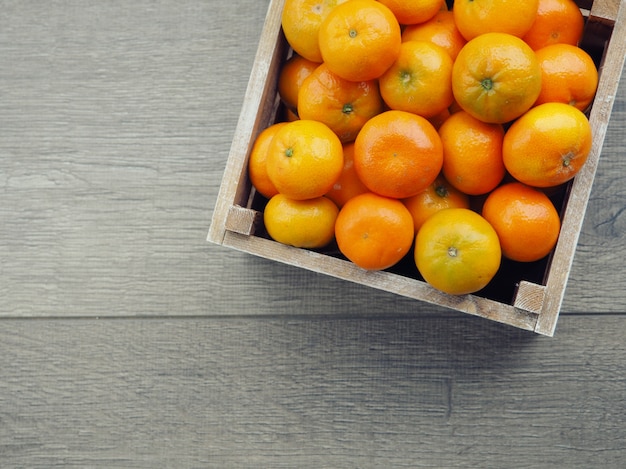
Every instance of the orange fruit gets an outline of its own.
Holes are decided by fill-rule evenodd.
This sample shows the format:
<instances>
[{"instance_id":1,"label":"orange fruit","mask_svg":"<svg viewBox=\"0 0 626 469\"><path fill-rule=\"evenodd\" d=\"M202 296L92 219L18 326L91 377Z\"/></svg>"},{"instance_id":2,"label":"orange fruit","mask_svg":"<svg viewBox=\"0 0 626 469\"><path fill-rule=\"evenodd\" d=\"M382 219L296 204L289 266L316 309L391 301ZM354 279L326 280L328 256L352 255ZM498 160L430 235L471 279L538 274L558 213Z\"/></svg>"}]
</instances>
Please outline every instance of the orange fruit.
<instances>
[{"instance_id":1,"label":"orange fruit","mask_svg":"<svg viewBox=\"0 0 626 469\"><path fill-rule=\"evenodd\" d=\"M440 137L431 123L423 117L405 111L389 110L371 118L362 128L355 141L354 163L357 174L368 189L380 195L396 198L406 198L415 195L433 182L440 172L443 160L443 151Z\"/></svg>"},{"instance_id":2,"label":"orange fruit","mask_svg":"<svg viewBox=\"0 0 626 469\"><path fill-rule=\"evenodd\" d=\"M326 196L334 202L338 207L342 207L350 199L358 195L369 191L359 178L354 167L354 142L344 144L343 152L344 158L344 165L340 176Z\"/></svg>"},{"instance_id":3,"label":"orange fruit","mask_svg":"<svg viewBox=\"0 0 626 469\"><path fill-rule=\"evenodd\" d=\"M279 192L267 174L267 157L270 144L277 131L287 123L282 122L271 125L260 132L253 144L248 163L248 171L251 183L256 189L260 193L268 199Z\"/></svg>"},{"instance_id":4,"label":"orange fruit","mask_svg":"<svg viewBox=\"0 0 626 469\"><path fill-rule=\"evenodd\" d=\"M431 42L445 49L453 60L454 60L463 46L467 41L459 32L455 22L453 12L446 10L439 10L434 17L427 21L422 23L409 25L404 28L402 35L402 41L405 42L412 40L427 41Z\"/></svg>"},{"instance_id":5,"label":"orange fruit","mask_svg":"<svg viewBox=\"0 0 626 469\"><path fill-rule=\"evenodd\" d=\"M395 60L400 51L401 37L400 25L389 8L374 0L351 0L334 8L321 25L319 33L319 46L323 60L334 73L348 80L357 81L365 81L375 79L382 75Z\"/></svg>"},{"instance_id":6,"label":"orange fruit","mask_svg":"<svg viewBox=\"0 0 626 469\"><path fill-rule=\"evenodd\" d=\"M298 98L298 114L301 119L317 120L326 124L336 133L342 142L349 142L354 140L357 134L366 121L383 111L384 103L380 94L377 82L373 80L357 82L344 79L334 73L323 62L302 84Z\"/></svg>"},{"instance_id":7,"label":"orange fruit","mask_svg":"<svg viewBox=\"0 0 626 469\"><path fill-rule=\"evenodd\" d=\"M445 110L452 104L453 100L451 77L453 61L444 49L430 42L424 41L410 41L402 43L399 56L396 60L379 79L380 92L388 108L410 112L426 117L432 117Z\"/></svg>"},{"instance_id":8,"label":"orange fruit","mask_svg":"<svg viewBox=\"0 0 626 469\"><path fill-rule=\"evenodd\" d=\"M452 84L454 96L459 106L478 119L492 123L505 123L517 118L533 105L541 90L541 70L534 51L520 39L509 34L499 33L487 33L470 40L459 53L454 63L452 77Z\"/></svg>"},{"instance_id":9,"label":"orange fruit","mask_svg":"<svg viewBox=\"0 0 626 469\"><path fill-rule=\"evenodd\" d=\"M560 229L560 221L558 212L546 194L538 190L518 182L513 182L502 185L489 194L482 207L482 215L494 228L498 235L503 255L512 260L522 262L530 262L538 260L546 256L554 247L557 241Z\"/></svg>"},{"instance_id":10,"label":"orange fruit","mask_svg":"<svg viewBox=\"0 0 626 469\"><path fill-rule=\"evenodd\" d=\"M494 32L511 34L521 38L529 31L533 24L537 15L539 0L455 0L453 10L455 21L460 32L468 41L482 34Z\"/></svg>"},{"instance_id":11,"label":"orange fruit","mask_svg":"<svg viewBox=\"0 0 626 469\"><path fill-rule=\"evenodd\" d=\"M451 115L440 127L439 132L443 147L443 165L442 170L445 177L455 188L469 195L478 195L485 194L495 188L502 180L505 175L505 168L502 155L502 145L505 133L501 124L493 124L482 122L464 111L460 111Z\"/></svg>"},{"instance_id":12,"label":"orange fruit","mask_svg":"<svg viewBox=\"0 0 626 469\"><path fill-rule=\"evenodd\" d=\"M425 22L432 18L442 7L445 2L442 0L377 0L381 3L387 6L393 13L400 24L407 25Z\"/></svg>"},{"instance_id":13,"label":"orange fruit","mask_svg":"<svg viewBox=\"0 0 626 469\"><path fill-rule=\"evenodd\" d=\"M270 199L264 210L264 223L267 231L271 238L281 243L302 248L319 248L328 245L334 238L334 226L338 213L338 209L334 203L325 197L303 200L297 200L291 199L282 194L277 194Z\"/></svg>"},{"instance_id":14,"label":"orange fruit","mask_svg":"<svg viewBox=\"0 0 626 469\"><path fill-rule=\"evenodd\" d=\"M450 208L439 211L426 220L417 234L415 248L415 263L424 280L435 288L448 294L457 295L473 293L485 287L497 273L501 260L501 250L497 234L494 229L481 215L466 208Z\"/></svg>"},{"instance_id":15,"label":"orange fruit","mask_svg":"<svg viewBox=\"0 0 626 469\"><path fill-rule=\"evenodd\" d=\"M524 41L536 50L551 44L562 43L577 45L582 37L584 26L584 18L577 4L572 0L539 0L537 16L529 31L523 37Z\"/></svg>"},{"instance_id":16,"label":"orange fruit","mask_svg":"<svg viewBox=\"0 0 626 469\"><path fill-rule=\"evenodd\" d=\"M348 0L285 0L281 20L282 28L288 43L296 53L309 60L320 63L322 62L322 58L319 46L319 34L320 26L331 10L339 4L343 3Z\"/></svg>"},{"instance_id":17,"label":"orange fruit","mask_svg":"<svg viewBox=\"0 0 626 469\"><path fill-rule=\"evenodd\" d=\"M297 109L298 93L303 81L319 66L319 63L308 60L296 54L294 54L283 64L279 72L278 87L278 92L281 99L287 108L293 111Z\"/></svg>"},{"instance_id":18,"label":"orange fruit","mask_svg":"<svg viewBox=\"0 0 626 469\"><path fill-rule=\"evenodd\" d=\"M587 110L595 95L598 83L598 72L592 59L587 52L576 46L568 44L553 44L537 50L536 54L542 73L542 88L535 105L551 102L559 102L572 105L582 111Z\"/></svg>"},{"instance_id":19,"label":"orange fruit","mask_svg":"<svg viewBox=\"0 0 626 469\"><path fill-rule=\"evenodd\" d=\"M419 230L423 224L430 216L439 211L448 208L470 208L470 201L468 195L460 191L450 184L443 176L439 176L434 182L421 192L414 196L403 200L402 201L409 210L413 218L415 233Z\"/></svg>"},{"instance_id":20,"label":"orange fruit","mask_svg":"<svg viewBox=\"0 0 626 469\"><path fill-rule=\"evenodd\" d=\"M267 172L270 179L279 192L290 198L300 200L319 197L328 192L339 177L343 166L343 151L341 142L334 132L325 124L315 121L301 119L288 123L278 130L272 140L268 149L267 160Z\"/></svg>"},{"instance_id":21,"label":"orange fruit","mask_svg":"<svg viewBox=\"0 0 626 469\"><path fill-rule=\"evenodd\" d=\"M391 199L368 192L357 196L351 199L341 208L335 224L335 236L339 250L346 257L355 264L364 269L371 270L381 270L391 267L401 260L409 251L413 243L414 231L412 218L407 208L398 199Z\"/></svg>"},{"instance_id":22,"label":"orange fruit","mask_svg":"<svg viewBox=\"0 0 626 469\"><path fill-rule=\"evenodd\" d=\"M512 124L505 134L503 142L503 161L508 172L517 180L528 185L539 187L551 187L559 185L571 179L579 172L586 160L591 149L592 141L592 134L589 122L584 114L573 106L561 103L546 103L533 108Z\"/></svg>"}]
</instances>

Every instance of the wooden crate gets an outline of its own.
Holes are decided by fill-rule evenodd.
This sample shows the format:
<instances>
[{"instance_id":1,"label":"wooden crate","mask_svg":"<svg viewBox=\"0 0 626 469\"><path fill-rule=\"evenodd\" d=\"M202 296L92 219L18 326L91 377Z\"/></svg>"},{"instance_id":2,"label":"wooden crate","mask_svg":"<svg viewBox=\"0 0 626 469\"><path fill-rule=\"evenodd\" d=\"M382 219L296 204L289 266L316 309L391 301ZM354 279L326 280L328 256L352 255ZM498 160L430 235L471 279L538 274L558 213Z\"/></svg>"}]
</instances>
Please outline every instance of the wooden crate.
<instances>
[{"instance_id":1,"label":"wooden crate","mask_svg":"<svg viewBox=\"0 0 626 469\"><path fill-rule=\"evenodd\" d=\"M240 116L231 147L208 235L208 241L259 256L478 316L548 336L554 333L576 247L626 54L626 4L616 0L577 1L586 18L585 35L580 45L591 54L599 67L600 77L597 94L589 114L594 140L591 152L583 169L554 200L561 206L562 228L556 248L548 258L534 263L522 264L503 260L503 265L490 286L476 294L457 296L447 295L431 287L422 280L414 266L408 260L386 271L366 271L343 258L335 247L324 250L309 250L290 247L271 240L264 231L262 220L264 200L252 187L247 174L248 157L254 140L261 130L276 121L280 104L277 94L277 79L280 67L291 52L282 34L280 21L284 0L271 0Z\"/></svg>"}]
</instances>

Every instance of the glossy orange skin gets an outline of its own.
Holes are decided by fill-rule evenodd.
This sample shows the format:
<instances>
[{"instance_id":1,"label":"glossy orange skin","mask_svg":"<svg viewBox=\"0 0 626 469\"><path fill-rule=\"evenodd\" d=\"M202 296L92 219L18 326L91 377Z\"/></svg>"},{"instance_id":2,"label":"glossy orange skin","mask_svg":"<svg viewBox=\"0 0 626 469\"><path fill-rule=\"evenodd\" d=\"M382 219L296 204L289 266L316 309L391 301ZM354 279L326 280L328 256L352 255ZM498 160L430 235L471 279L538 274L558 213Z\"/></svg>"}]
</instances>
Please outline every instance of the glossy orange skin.
<instances>
[{"instance_id":1,"label":"glossy orange skin","mask_svg":"<svg viewBox=\"0 0 626 469\"><path fill-rule=\"evenodd\" d=\"M521 38L529 31L537 15L539 0L455 0L453 11L456 24L463 36L468 40L472 39L482 34L493 32L507 33Z\"/></svg>"},{"instance_id":2,"label":"glossy orange skin","mask_svg":"<svg viewBox=\"0 0 626 469\"><path fill-rule=\"evenodd\" d=\"M342 207L349 200L355 196L369 191L359 178L354 167L354 141L343 145L344 165L341 174L331 189L325 196L331 199L338 207Z\"/></svg>"},{"instance_id":3,"label":"glossy orange skin","mask_svg":"<svg viewBox=\"0 0 626 469\"><path fill-rule=\"evenodd\" d=\"M305 79L300 88L298 98L298 114L300 118L320 121L330 127L344 143L353 141L361 128L370 118L382 112L384 108L384 103L379 91L378 84L375 80L357 82L344 79L332 72L326 64L321 64Z\"/></svg>"},{"instance_id":4,"label":"glossy orange skin","mask_svg":"<svg viewBox=\"0 0 626 469\"><path fill-rule=\"evenodd\" d=\"M598 72L592 58L583 50L576 46L568 44L553 44L537 50L536 55L542 71L542 88L535 105L551 102L559 102L571 105L582 111L586 110L591 104L596 93L598 82Z\"/></svg>"},{"instance_id":5,"label":"glossy orange skin","mask_svg":"<svg viewBox=\"0 0 626 469\"><path fill-rule=\"evenodd\" d=\"M319 46L319 32L321 24L332 10L338 5L348 0L285 0L281 20L282 28L288 42L297 54L311 61L321 63L322 57Z\"/></svg>"},{"instance_id":6,"label":"glossy orange skin","mask_svg":"<svg viewBox=\"0 0 626 469\"><path fill-rule=\"evenodd\" d=\"M332 187L341 173L343 165L343 151L341 142L334 132L324 124L316 121L300 119L286 124L275 134L268 149L267 162L267 168L268 176L279 192L292 199L301 200L319 197L327 193Z\"/></svg>"},{"instance_id":7,"label":"glossy orange skin","mask_svg":"<svg viewBox=\"0 0 626 469\"><path fill-rule=\"evenodd\" d=\"M434 116L446 110L453 103L452 84L452 70L453 62L448 53L441 47L426 41L408 41L402 43L399 56L387 71L379 78L380 92L388 108L410 112L429 118Z\"/></svg>"},{"instance_id":8,"label":"glossy orange skin","mask_svg":"<svg viewBox=\"0 0 626 469\"><path fill-rule=\"evenodd\" d=\"M413 218L415 233L419 230L425 221L432 215L441 210L449 208L470 208L470 200L468 195L459 191L446 180L443 176L439 176L434 182L421 192L414 196L403 200L402 201L409 210Z\"/></svg>"},{"instance_id":9,"label":"glossy orange skin","mask_svg":"<svg viewBox=\"0 0 626 469\"><path fill-rule=\"evenodd\" d=\"M512 260L522 262L532 262L543 258L550 253L556 244L560 230L560 221L558 212L546 194L536 189L517 182L513 182L501 186L494 190L486 199L482 209L482 214L498 233L503 255Z\"/></svg>"},{"instance_id":10,"label":"glossy orange skin","mask_svg":"<svg viewBox=\"0 0 626 469\"><path fill-rule=\"evenodd\" d=\"M256 138L252 148L248 162L248 173L252 184L256 189L260 193L268 199L279 192L269 177L267 171L267 157L269 148L272 140L277 131L286 124L281 122L272 125L261 131Z\"/></svg>"},{"instance_id":11,"label":"glossy orange skin","mask_svg":"<svg viewBox=\"0 0 626 469\"><path fill-rule=\"evenodd\" d=\"M504 123L512 121L532 107L541 90L541 70L537 59L533 50L519 38L508 34L496 33L487 33L468 42L459 53L453 67L452 82L454 97L460 107L478 119L490 123Z\"/></svg>"},{"instance_id":12,"label":"glossy orange skin","mask_svg":"<svg viewBox=\"0 0 626 469\"><path fill-rule=\"evenodd\" d=\"M481 215L471 210L463 208L449 208L436 213L426 220L417 234L414 254L416 266L426 282L439 290L452 295L460 295L473 293L482 289L492 280L499 268L501 260L501 249L496 231Z\"/></svg>"},{"instance_id":13,"label":"glossy orange skin","mask_svg":"<svg viewBox=\"0 0 626 469\"><path fill-rule=\"evenodd\" d=\"M401 31L399 23L391 11L381 3L373 0L351 0L333 9L320 27L319 38L319 46L323 60L334 73L348 80L355 81L366 81L375 79L381 76L396 59L400 51L401 39Z\"/></svg>"},{"instance_id":14,"label":"glossy orange skin","mask_svg":"<svg viewBox=\"0 0 626 469\"><path fill-rule=\"evenodd\" d=\"M460 111L451 115L440 127L439 132L442 141L444 154L443 165L443 173L449 183L459 190L470 195L482 195L492 190L501 182L505 175L505 168L502 155L502 145L504 137L504 130L501 124L489 124L479 120L464 111Z\"/></svg>"},{"instance_id":15,"label":"glossy orange skin","mask_svg":"<svg viewBox=\"0 0 626 469\"><path fill-rule=\"evenodd\" d=\"M264 223L269 235L276 241L289 245L302 248L320 248L329 244L334 238L334 226L338 213L338 209L334 203L325 197L303 200L296 200L290 199L282 194L277 194L270 199L264 210Z\"/></svg>"},{"instance_id":16,"label":"glossy orange skin","mask_svg":"<svg viewBox=\"0 0 626 469\"><path fill-rule=\"evenodd\" d=\"M553 187L567 182L579 172L587 159L592 146L592 133L590 124L585 115L573 106L561 103L546 103L533 108L512 124L506 133L503 142L503 160L506 168L511 175L520 182L537 187Z\"/></svg>"},{"instance_id":17,"label":"glossy orange skin","mask_svg":"<svg viewBox=\"0 0 626 469\"><path fill-rule=\"evenodd\" d=\"M412 217L408 210L399 200L388 198L368 192L357 196L351 199L341 208L335 224L335 236L340 252L359 267L369 270L381 270L389 268L401 260L409 251L413 243L414 233Z\"/></svg>"},{"instance_id":18,"label":"glossy orange skin","mask_svg":"<svg viewBox=\"0 0 626 469\"><path fill-rule=\"evenodd\" d=\"M443 150L440 138L432 124L422 117L405 111L389 110L374 117L365 124L355 140L354 164L358 176L369 190L383 196L397 198L405 198L413 196L431 184L439 174L443 163Z\"/></svg>"},{"instance_id":19,"label":"glossy orange skin","mask_svg":"<svg viewBox=\"0 0 626 469\"><path fill-rule=\"evenodd\" d=\"M430 19L440 10L445 3L444 0L377 0L381 3L388 7L394 14L400 24L408 25L426 22Z\"/></svg>"},{"instance_id":20,"label":"glossy orange skin","mask_svg":"<svg viewBox=\"0 0 626 469\"><path fill-rule=\"evenodd\" d=\"M419 40L431 42L445 49L453 60L454 60L463 46L467 41L460 33L456 25L452 11L444 10L440 10L435 16L426 22L407 26L403 31L402 36L402 41Z\"/></svg>"},{"instance_id":21,"label":"glossy orange skin","mask_svg":"<svg viewBox=\"0 0 626 469\"><path fill-rule=\"evenodd\" d=\"M278 87L278 92L281 99L285 105L292 111L297 111L298 101L298 92L303 82L319 65L319 63L308 60L294 53L282 66L279 74Z\"/></svg>"},{"instance_id":22,"label":"glossy orange skin","mask_svg":"<svg viewBox=\"0 0 626 469\"><path fill-rule=\"evenodd\" d=\"M584 26L584 18L577 4L572 0L539 0L537 16L529 31L523 37L524 41L528 44L535 50L552 44L561 43L577 45L582 37Z\"/></svg>"}]
</instances>

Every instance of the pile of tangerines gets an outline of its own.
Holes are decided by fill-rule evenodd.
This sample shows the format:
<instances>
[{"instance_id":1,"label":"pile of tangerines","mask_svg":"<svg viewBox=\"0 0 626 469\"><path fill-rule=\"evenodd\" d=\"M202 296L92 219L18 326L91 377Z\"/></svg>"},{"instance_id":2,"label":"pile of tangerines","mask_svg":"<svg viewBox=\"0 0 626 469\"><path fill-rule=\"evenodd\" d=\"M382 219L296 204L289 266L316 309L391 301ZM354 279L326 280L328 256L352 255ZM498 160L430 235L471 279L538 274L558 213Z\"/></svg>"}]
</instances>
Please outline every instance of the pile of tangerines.
<instances>
[{"instance_id":1,"label":"pile of tangerines","mask_svg":"<svg viewBox=\"0 0 626 469\"><path fill-rule=\"evenodd\" d=\"M532 262L546 257L555 246L560 230L559 214L548 195L578 174L591 148L591 129L585 113L594 98L598 80L596 65L580 45L585 18L573 0L456 0L450 10L444 0L286 0L282 17L282 29L293 53L280 70L278 89L287 117L263 130L256 139L249 158L249 176L256 190L268 199L263 218L268 233L275 241L303 248L321 248L334 241L342 255L367 270L384 270L398 263L413 247L416 267L423 278L434 287L449 294L473 293L485 287L497 273L503 256L517 262Z\"/></svg>"}]
</instances>

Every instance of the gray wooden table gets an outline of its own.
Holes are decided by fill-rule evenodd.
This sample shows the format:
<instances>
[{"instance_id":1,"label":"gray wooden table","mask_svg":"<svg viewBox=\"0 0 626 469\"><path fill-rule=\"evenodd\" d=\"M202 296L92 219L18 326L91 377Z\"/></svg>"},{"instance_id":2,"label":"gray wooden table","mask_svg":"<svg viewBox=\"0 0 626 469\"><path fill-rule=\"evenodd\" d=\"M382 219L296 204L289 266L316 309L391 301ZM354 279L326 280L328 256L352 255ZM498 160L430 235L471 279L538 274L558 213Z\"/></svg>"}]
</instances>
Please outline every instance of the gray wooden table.
<instances>
[{"instance_id":1,"label":"gray wooden table","mask_svg":"<svg viewBox=\"0 0 626 469\"><path fill-rule=\"evenodd\" d=\"M543 337L208 244L205 238L267 6L268 0L200 1L4 1L0 1L0 465L4 468L410 468L623 468L626 455L626 277L623 254L626 250L626 194L624 188L626 109L626 83L620 87L555 338Z\"/></svg>"}]
</instances>

